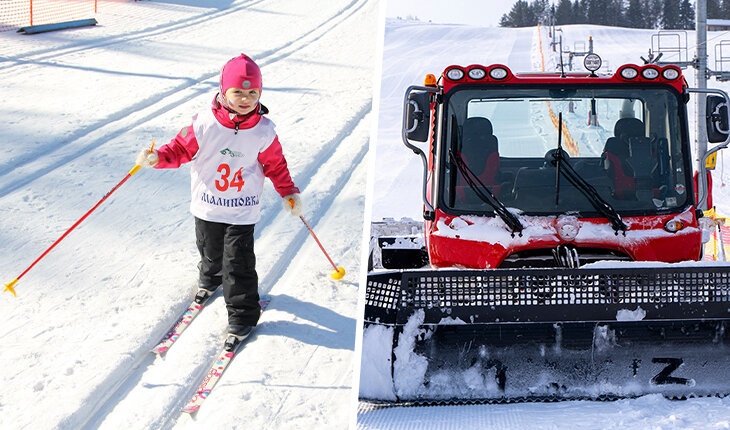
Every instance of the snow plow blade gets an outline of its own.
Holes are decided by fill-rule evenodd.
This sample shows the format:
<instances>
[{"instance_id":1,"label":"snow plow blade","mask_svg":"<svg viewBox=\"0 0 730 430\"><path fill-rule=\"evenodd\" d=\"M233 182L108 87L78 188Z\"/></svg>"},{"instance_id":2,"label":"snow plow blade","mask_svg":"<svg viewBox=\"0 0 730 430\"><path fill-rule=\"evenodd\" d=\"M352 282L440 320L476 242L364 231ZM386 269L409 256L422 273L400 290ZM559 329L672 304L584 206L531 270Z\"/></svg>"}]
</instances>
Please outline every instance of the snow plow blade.
<instances>
[{"instance_id":1,"label":"snow plow blade","mask_svg":"<svg viewBox=\"0 0 730 430\"><path fill-rule=\"evenodd\" d=\"M671 399L730 394L726 375L730 369L730 345L726 328L730 319L730 266L683 266L597 269L512 269L413 271L370 273L367 283L360 398L364 400L415 404L570 400L575 399L614 399L659 393ZM393 342L390 352L384 345Z\"/></svg>"}]
</instances>

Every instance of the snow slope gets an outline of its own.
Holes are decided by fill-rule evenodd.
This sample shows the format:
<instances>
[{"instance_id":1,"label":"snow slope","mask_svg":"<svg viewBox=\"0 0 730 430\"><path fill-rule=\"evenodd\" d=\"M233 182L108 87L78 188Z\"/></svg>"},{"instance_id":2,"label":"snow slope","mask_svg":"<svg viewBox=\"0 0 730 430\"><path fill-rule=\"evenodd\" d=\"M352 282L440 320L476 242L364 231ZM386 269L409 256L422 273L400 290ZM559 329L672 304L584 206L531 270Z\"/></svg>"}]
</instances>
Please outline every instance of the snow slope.
<instances>
[{"instance_id":1,"label":"snow slope","mask_svg":"<svg viewBox=\"0 0 730 430\"><path fill-rule=\"evenodd\" d=\"M177 414L222 343L227 323L222 296L213 300L164 358L155 359L149 351L185 309L195 292L197 254L189 205L189 168L168 171L144 170L134 176L17 284L18 299L6 293L0 299L0 381L0 428L248 428L345 428L354 410L351 391L361 241L378 10L377 2L364 0L320 0L317 5L289 0L212 1L163 0L113 3L99 9L99 26L31 36L0 32L0 119L0 146L4 154L0 162L0 272L7 284L120 180L133 165L136 153L154 139L162 146L201 109L207 109L215 93L219 68L230 58L244 51L262 66L264 85L262 101L270 110L295 182L303 192L304 214L333 258L349 272L341 282L329 278L330 266L300 221L282 212L280 199L267 182L256 237L260 290L273 298L254 335L194 419Z\"/></svg>"},{"instance_id":2,"label":"snow slope","mask_svg":"<svg viewBox=\"0 0 730 430\"><path fill-rule=\"evenodd\" d=\"M386 23L383 56L377 140L375 144L375 180L373 197L372 219L377 220L387 217L421 219L421 189L422 161L403 145L401 135L403 94L409 85L421 85L427 73L440 74L445 67L454 64L498 63L511 65L517 70L530 70L531 64L530 49L534 30L529 28L507 30L499 28L491 28L455 25L426 24L388 19ZM457 45L464 48L453 49Z\"/></svg>"},{"instance_id":3,"label":"snow slope","mask_svg":"<svg viewBox=\"0 0 730 430\"><path fill-rule=\"evenodd\" d=\"M421 220L422 161L402 144L401 135L403 93L409 85L421 85L427 73L440 74L448 65L492 64L501 62L517 72L541 69L540 52L541 43L547 71L552 69L556 63L549 50L547 31L543 28L539 36L537 27L512 29L439 24L386 19L378 123L378 136L375 145L374 195L369 198L373 203L371 221L377 221L387 218ZM559 403L420 407L416 408L380 406L362 402L359 406L357 423L359 429L458 429L464 428L557 429L613 429L626 428L679 429L730 428L730 400L713 398L678 402L651 395L636 399L613 402L563 402ZM563 42L572 50L576 41L588 45L588 37L593 36L595 50L612 70L624 63L641 64L640 55L646 56L654 30L642 30L583 25L562 26ZM390 345L381 343L377 335L369 339L367 332L363 344L363 361L372 356L377 359L363 362L361 373L369 375L368 380L359 382L366 390L383 389L373 375L379 375L377 357L390 358ZM724 185L730 180L730 172L725 172L724 165L730 161L730 151L726 151L719 157L717 171L713 174L715 203L720 214L730 215L730 193ZM708 39L709 64L714 65L714 44L730 37L729 33L709 32ZM708 87L730 90L730 84L710 80ZM689 59L694 55L694 33L688 32ZM690 86L695 86L694 70L684 71ZM582 67L582 59L575 59L575 68ZM692 102L689 106L691 119L695 116ZM416 372L418 363L412 365Z\"/></svg>"}]
</instances>

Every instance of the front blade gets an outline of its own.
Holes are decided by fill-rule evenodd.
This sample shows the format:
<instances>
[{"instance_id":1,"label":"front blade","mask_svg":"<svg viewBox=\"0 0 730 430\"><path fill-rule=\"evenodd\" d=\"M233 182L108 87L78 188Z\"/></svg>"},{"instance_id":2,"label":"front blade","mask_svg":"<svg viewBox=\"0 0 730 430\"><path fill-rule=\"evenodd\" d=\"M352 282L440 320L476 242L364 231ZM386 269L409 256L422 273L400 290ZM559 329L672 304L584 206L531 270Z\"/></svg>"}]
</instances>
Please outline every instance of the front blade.
<instances>
[{"instance_id":1,"label":"front blade","mask_svg":"<svg viewBox=\"0 0 730 430\"><path fill-rule=\"evenodd\" d=\"M514 269L411 271L373 274L368 277L366 297L366 335L374 327L386 328L381 336L389 337L393 347L391 355L381 354L371 357L363 344L363 360L371 360L364 368L379 369L378 378L389 366L393 386L370 390L370 400L427 402L465 399L471 401L500 401L630 397L651 393L661 393L669 397L728 394L730 386L722 381L730 366L725 328L730 321L730 266L696 267L666 266L615 269Z\"/></svg>"},{"instance_id":2,"label":"front blade","mask_svg":"<svg viewBox=\"0 0 730 430\"><path fill-rule=\"evenodd\" d=\"M724 381L730 366L730 349L723 344L725 323L693 321L675 322L643 322L540 324L415 326L414 330L405 330L398 335L398 345L414 345L403 350L396 346L393 376L395 393L401 401L439 401L455 399L498 402L532 400L611 399L657 393L670 397L703 396L728 393L729 385Z\"/></svg>"}]
</instances>

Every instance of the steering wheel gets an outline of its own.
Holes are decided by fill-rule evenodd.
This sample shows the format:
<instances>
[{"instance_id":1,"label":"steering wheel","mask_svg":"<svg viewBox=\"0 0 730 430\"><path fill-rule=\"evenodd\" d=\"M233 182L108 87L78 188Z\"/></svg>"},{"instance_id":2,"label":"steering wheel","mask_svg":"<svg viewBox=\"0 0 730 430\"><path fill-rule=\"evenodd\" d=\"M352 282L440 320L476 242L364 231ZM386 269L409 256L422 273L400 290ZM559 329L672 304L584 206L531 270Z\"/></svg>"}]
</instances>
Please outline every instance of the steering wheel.
<instances>
[{"instance_id":1,"label":"steering wheel","mask_svg":"<svg viewBox=\"0 0 730 430\"><path fill-rule=\"evenodd\" d=\"M554 166L556 161L555 157L558 150L559 149L555 148L547 151L544 157L544 167L550 166ZM571 158L565 150L561 148L562 158L567 161Z\"/></svg>"}]
</instances>

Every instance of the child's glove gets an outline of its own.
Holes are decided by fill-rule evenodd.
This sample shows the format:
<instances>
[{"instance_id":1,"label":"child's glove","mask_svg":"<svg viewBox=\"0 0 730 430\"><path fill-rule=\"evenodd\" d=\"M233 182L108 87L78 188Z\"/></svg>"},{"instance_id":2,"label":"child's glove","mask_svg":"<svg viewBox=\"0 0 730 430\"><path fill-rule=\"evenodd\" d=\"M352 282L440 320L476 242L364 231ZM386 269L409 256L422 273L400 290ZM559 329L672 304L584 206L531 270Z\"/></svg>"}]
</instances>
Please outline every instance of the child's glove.
<instances>
[{"instance_id":1,"label":"child's glove","mask_svg":"<svg viewBox=\"0 0 730 430\"><path fill-rule=\"evenodd\" d=\"M143 167L150 167L155 165L159 160L159 158L156 151L146 148L139 153L136 159L136 164Z\"/></svg>"},{"instance_id":2,"label":"child's glove","mask_svg":"<svg viewBox=\"0 0 730 430\"><path fill-rule=\"evenodd\" d=\"M284 209L290 213L294 216L300 216L302 212L302 203L298 193L288 195L283 198L283 203Z\"/></svg>"}]
</instances>

